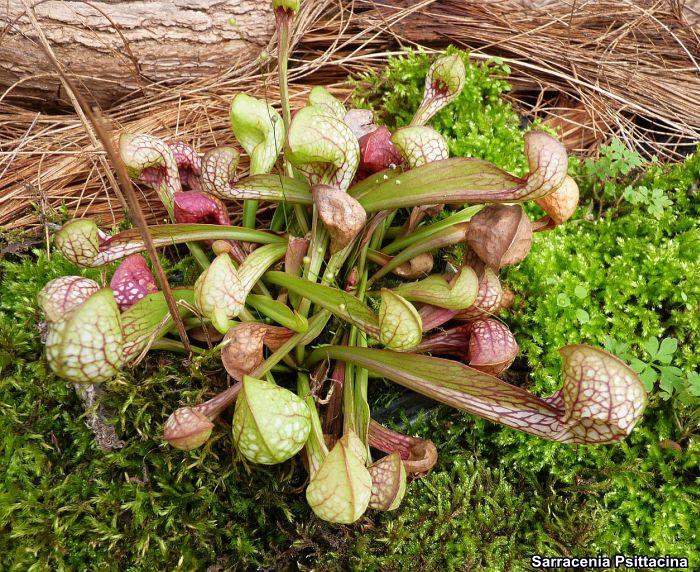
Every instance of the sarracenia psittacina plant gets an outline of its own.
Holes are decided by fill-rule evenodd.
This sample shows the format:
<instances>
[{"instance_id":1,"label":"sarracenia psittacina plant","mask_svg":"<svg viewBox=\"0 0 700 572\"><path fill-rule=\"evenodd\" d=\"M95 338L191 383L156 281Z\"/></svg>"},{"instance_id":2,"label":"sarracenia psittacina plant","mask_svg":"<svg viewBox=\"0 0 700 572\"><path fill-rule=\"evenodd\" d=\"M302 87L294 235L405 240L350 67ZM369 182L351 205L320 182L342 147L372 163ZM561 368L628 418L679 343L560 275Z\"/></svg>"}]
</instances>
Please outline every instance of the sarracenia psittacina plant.
<instances>
[{"instance_id":1,"label":"sarracenia psittacina plant","mask_svg":"<svg viewBox=\"0 0 700 572\"><path fill-rule=\"evenodd\" d=\"M437 449L432 441L415 437L404 435L388 428L371 419L368 430L368 441L372 448L390 454L395 453L399 455L408 474L413 475L421 475L431 471L438 459Z\"/></svg>"},{"instance_id":2,"label":"sarracenia psittacina plant","mask_svg":"<svg viewBox=\"0 0 700 572\"><path fill-rule=\"evenodd\" d=\"M203 445L210 437L214 426L213 422L219 414L235 401L242 387L240 381L204 403L191 407L181 407L171 414L165 422L163 430L163 438L171 445L176 448L187 451L195 449Z\"/></svg>"},{"instance_id":3,"label":"sarracenia psittacina plant","mask_svg":"<svg viewBox=\"0 0 700 572\"><path fill-rule=\"evenodd\" d=\"M59 376L75 383L98 383L112 378L124 363L124 336L121 325L119 310L111 288L100 289L98 283L85 278L68 276L53 280L46 285L39 294L38 302L47 319L46 355L50 368Z\"/></svg>"},{"instance_id":4,"label":"sarracenia psittacina plant","mask_svg":"<svg viewBox=\"0 0 700 572\"><path fill-rule=\"evenodd\" d=\"M641 416L646 402L646 392L636 373L619 359L600 349L584 345L573 345L562 348L564 382L561 390L545 400L519 387L511 385L497 378L454 361L425 356L413 355L408 361L405 354L384 350L328 346L317 348L309 357L310 364L322 359L338 359L359 364L377 374L441 402L513 428L551 440L569 443L598 444L615 442L628 435Z\"/></svg>"},{"instance_id":5,"label":"sarracenia psittacina plant","mask_svg":"<svg viewBox=\"0 0 700 572\"><path fill-rule=\"evenodd\" d=\"M365 225L367 217L366 213L358 201L343 191L326 185L317 185L311 190L319 217L328 231L331 239L331 252L334 253L348 246Z\"/></svg>"},{"instance_id":6,"label":"sarracenia psittacina plant","mask_svg":"<svg viewBox=\"0 0 700 572\"><path fill-rule=\"evenodd\" d=\"M236 402L232 423L233 444L244 458L263 465L282 462L301 452L310 475L306 498L318 517L336 523L354 523L369 509L394 510L406 491L406 476L427 473L438 459L433 442L397 433L372 420L368 393L371 373L460 409L525 432L564 443L612 443L626 436L640 418L647 398L636 374L618 359L591 346L573 345L562 348L564 379L561 391L545 399L498 378L518 355L518 342L501 318L511 299L496 273L501 267L521 261L529 252L533 233L565 222L576 210L579 189L568 175L565 148L549 134L531 130L524 138L529 173L518 178L484 160L449 156L446 140L425 122L462 92L466 73L460 56L439 57L429 69L423 100L411 124L394 132L376 125L371 110L349 110L325 88L316 87L292 120L286 78L290 23L299 9L299 2L273 1L278 33L281 116L268 104L240 93L232 102L231 124L236 138L250 157L251 175L235 180L239 154L233 147L212 148L202 155L182 142L166 143L145 135L124 135L121 154L134 177L156 188L178 224L153 226L149 230L157 248L184 243L211 245L216 258L200 260L204 269L191 290L175 290L180 312L194 339L208 342L207 355L219 354L233 385L204 403L181 406L164 422L163 437L175 447L187 451L205 444L214 430L214 419ZM154 345L176 349L176 340L158 340L172 330L172 319L143 259L136 254L145 248L134 230L107 236L90 220L69 221L57 234L55 244L66 257L82 266L98 267L125 257L107 289L78 276L49 283L39 298L48 322L47 355L52 370L73 382L106 381L126 365L137 362ZM266 230L258 229L253 202L247 202L244 227L230 227L223 199L280 203ZM463 248L464 259L435 273L445 248ZM533 224L520 203L533 199L547 215ZM262 245L246 256L238 242ZM437 215L444 206L446 214L426 223L423 218ZM296 394L278 383L288 384L296 379ZM269 269L284 257L284 271ZM329 371L333 388L326 392Z\"/></svg>"},{"instance_id":7,"label":"sarracenia psittacina plant","mask_svg":"<svg viewBox=\"0 0 700 572\"><path fill-rule=\"evenodd\" d=\"M361 158L358 175L360 179L364 179L373 174L389 169L397 168L402 162L402 156L396 148L392 141L392 135L386 126L381 126L376 129L364 135L358 139L360 147Z\"/></svg>"},{"instance_id":8,"label":"sarracenia psittacina plant","mask_svg":"<svg viewBox=\"0 0 700 572\"><path fill-rule=\"evenodd\" d=\"M497 270L504 266L519 263L526 257L531 248L533 231L531 222L521 205L489 205L473 217L469 223L466 240L473 252L488 266Z\"/></svg>"},{"instance_id":9,"label":"sarracenia psittacina plant","mask_svg":"<svg viewBox=\"0 0 700 572\"><path fill-rule=\"evenodd\" d=\"M544 132L532 131L525 134L525 152L531 171L523 178L514 176L484 160L460 157L433 161L409 170L394 169L372 175L350 187L347 192L356 199L368 213L397 208L439 204L457 205L487 203L514 203L539 199L551 194L562 186L567 176L567 154L560 142ZM311 106L300 110L295 117L290 132L290 146L294 135L295 146L291 150L296 152L290 158L308 177L312 185L320 182L344 189L355 174L360 149L352 143L353 134L344 123L327 115L320 108ZM275 177L276 181L269 180L267 189L261 189L253 177L251 181L243 179L237 183L235 194L224 197L240 199L264 197L268 200L310 205L314 202L310 189L285 177Z\"/></svg>"},{"instance_id":10,"label":"sarracenia psittacina plant","mask_svg":"<svg viewBox=\"0 0 700 572\"><path fill-rule=\"evenodd\" d=\"M415 168L431 162L449 158L449 151L445 139L436 131L430 127L420 126L403 127L396 131L392 137L392 141L410 168Z\"/></svg>"},{"instance_id":11,"label":"sarracenia psittacina plant","mask_svg":"<svg viewBox=\"0 0 700 572\"><path fill-rule=\"evenodd\" d=\"M292 457L299 452L306 442L311 428L310 412L305 402L294 393L271 382L244 376L241 391L237 398L233 422L233 441L240 452L250 461L261 464L274 464L282 462Z\"/></svg>"},{"instance_id":12,"label":"sarracenia psittacina plant","mask_svg":"<svg viewBox=\"0 0 700 572\"><path fill-rule=\"evenodd\" d=\"M369 507L384 511L390 511L398 508L406 492L407 480L406 468L398 452L394 452L369 465L368 470L372 479L372 486Z\"/></svg>"},{"instance_id":13,"label":"sarracenia psittacina plant","mask_svg":"<svg viewBox=\"0 0 700 572\"><path fill-rule=\"evenodd\" d=\"M481 267L476 298L472 305L463 310L452 310L436 305L426 305L420 308L420 313L423 321L424 331L432 330L453 319L463 321L470 321L494 315L504 308L504 291L497 274L490 268L485 266L481 262Z\"/></svg>"},{"instance_id":14,"label":"sarracenia psittacina plant","mask_svg":"<svg viewBox=\"0 0 700 572\"><path fill-rule=\"evenodd\" d=\"M229 225L230 221L226 208L218 198L210 194L213 183L220 181L228 182L233 177L238 161L238 152L229 146L210 150L202 159L194 149L180 141L166 142L147 134L123 134L120 138L120 153L130 175L156 189L173 222L180 223L205 223Z\"/></svg>"},{"instance_id":15,"label":"sarracenia psittacina plant","mask_svg":"<svg viewBox=\"0 0 700 572\"><path fill-rule=\"evenodd\" d=\"M265 346L274 351L291 338L294 332L286 328L257 322L245 322L233 326L223 338L221 353L222 362L228 374L237 381L243 381L244 376L253 372L264 360L263 351Z\"/></svg>"},{"instance_id":16,"label":"sarracenia psittacina plant","mask_svg":"<svg viewBox=\"0 0 700 572\"><path fill-rule=\"evenodd\" d=\"M384 177L381 173L370 177L348 190L363 206L368 213L386 209L434 204L512 203L541 198L553 192L563 184L567 171L567 156L564 147L554 138L544 132L532 131L525 134L525 150L531 172L524 178L516 177L485 161L460 157L431 162L416 168L403 172L392 171Z\"/></svg>"},{"instance_id":17,"label":"sarracenia psittacina plant","mask_svg":"<svg viewBox=\"0 0 700 572\"><path fill-rule=\"evenodd\" d=\"M447 55L437 58L430 67L426 76L423 99L412 120L411 125L424 126L437 112L456 99L464 87L466 76L466 70L460 55Z\"/></svg>"},{"instance_id":18,"label":"sarracenia psittacina plant","mask_svg":"<svg viewBox=\"0 0 700 572\"><path fill-rule=\"evenodd\" d=\"M414 306L404 298L389 289L381 289L381 300L379 310L379 321L380 327L379 338L382 344L387 347L399 350L408 350L418 345L422 337L422 320Z\"/></svg>"},{"instance_id":19,"label":"sarracenia psittacina plant","mask_svg":"<svg viewBox=\"0 0 700 572\"><path fill-rule=\"evenodd\" d=\"M100 288L96 282L82 277L68 276L50 281L39 293L38 301L46 317L48 329L46 343L47 360L52 370L60 377L78 383L98 383L113 378L121 368L147 348L149 344L166 334L172 326L172 320L162 293L148 294L121 314L112 288ZM176 300L191 304L193 293L189 290L173 290ZM183 304L181 314L186 316L187 310Z\"/></svg>"},{"instance_id":20,"label":"sarracenia psittacina plant","mask_svg":"<svg viewBox=\"0 0 700 572\"><path fill-rule=\"evenodd\" d=\"M340 120L343 122L347 113L345 106L336 98L323 86L315 86L310 90L308 98L308 106L315 106L323 109L325 114Z\"/></svg>"},{"instance_id":21,"label":"sarracenia psittacina plant","mask_svg":"<svg viewBox=\"0 0 700 572\"><path fill-rule=\"evenodd\" d=\"M319 108L323 114L333 117L340 120L351 130L358 142L366 135L376 130L378 127L373 120L374 115L372 111L367 109L353 109L347 110L344 104L334 96L323 86L315 86L310 90L307 102L307 106Z\"/></svg>"},{"instance_id":22,"label":"sarracenia psittacina plant","mask_svg":"<svg viewBox=\"0 0 700 572\"><path fill-rule=\"evenodd\" d=\"M155 188L172 222L214 222L218 224L229 224L228 214L223 204L216 198L200 191L202 187L201 174L201 159L194 149L181 142L167 143L151 135L123 133L119 141L119 150L121 158L130 176ZM200 265L205 268L210 261L199 244L192 242L187 245ZM224 169L228 166L216 165ZM183 193L184 188L191 189Z\"/></svg>"},{"instance_id":23,"label":"sarracenia psittacina plant","mask_svg":"<svg viewBox=\"0 0 700 572\"><path fill-rule=\"evenodd\" d=\"M204 191L211 194L215 194L221 189L228 187L233 179L234 179L239 160L239 153L235 148L227 146L223 146L209 150L203 155L201 163L201 185Z\"/></svg>"},{"instance_id":24,"label":"sarracenia psittacina plant","mask_svg":"<svg viewBox=\"0 0 700 572\"><path fill-rule=\"evenodd\" d=\"M411 302L419 302L457 311L467 309L475 303L478 289L478 280L476 274L470 267L463 266L453 278L448 281L444 277L437 275L432 275L420 281L402 284L394 289L393 291Z\"/></svg>"},{"instance_id":25,"label":"sarracenia psittacina plant","mask_svg":"<svg viewBox=\"0 0 700 572\"><path fill-rule=\"evenodd\" d=\"M268 174L273 167L285 141L285 128L282 118L274 108L265 102L242 93L235 96L231 103L230 114L230 121L233 134L250 158L250 175ZM256 200L249 200L244 204L243 219L243 225L254 229L257 206Z\"/></svg>"},{"instance_id":26,"label":"sarracenia psittacina plant","mask_svg":"<svg viewBox=\"0 0 700 572\"><path fill-rule=\"evenodd\" d=\"M485 267L479 279L477 295L473 305L464 310L458 312L455 317L461 320L473 320L481 317L493 315L497 312L501 305L503 297L503 289L499 278L492 268Z\"/></svg>"},{"instance_id":27,"label":"sarracenia psittacina plant","mask_svg":"<svg viewBox=\"0 0 700 572\"><path fill-rule=\"evenodd\" d=\"M75 219L65 224L54 236L55 245L68 260L82 267L98 267L121 259L132 254L145 251L145 246L138 233L132 229L109 236L98 228L94 221L87 219ZM260 244L285 244L287 238L263 231L232 226L223 226L208 224L174 224L149 227L154 244L158 248L194 241L207 240L230 240L252 242Z\"/></svg>"},{"instance_id":28,"label":"sarracenia psittacina plant","mask_svg":"<svg viewBox=\"0 0 700 572\"><path fill-rule=\"evenodd\" d=\"M110 282L110 288L113 290L115 298L120 310L124 311L133 305L148 294L157 292L158 288L155 279L148 266L144 257L139 254L134 254L125 258L117 268Z\"/></svg>"},{"instance_id":29,"label":"sarracenia psittacina plant","mask_svg":"<svg viewBox=\"0 0 700 572\"><path fill-rule=\"evenodd\" d=\"M240 267L236 268L229 254L225 253L219 254L207 269L199 276L194 286L195 305L202 315L209 319L214 327L221 333L226 333L231 325L230 321L241 313L244 307L246 299L255 284L266 270L273 264L283 257L287 248L286 244L269 244L255 250L247 257Z\"/></svg>"},{"instance_id":30,"label":"sarracenia psittacina plant","mask_svg":"<svg viewBox=\"0 0 700 572\"><path fill-rule=\"evenodd\" d=\"M438 332L423 339L421 343L415 350L416 352L443 355L452 355L463 360L474 368L495 375L499 374L509 367L519 352L519 348L514 336L503 322L492 318L481 318L459 326Z\"/></svg>"},{"instance_id":31,"label":"sarracenia psittacina plant","mask_svg":"<svg viewBox=\"0 0 700 572\"><path fill-rule=\"evenodd\" d=\"M235 383L225 390L203 403L197 405L181 407L170 415L164 426L164 439L176 447L185 450L191 450L204 444L210 436L213 426L212 422L223 411L236 401L242 387L242 381ZM268 375L273 366L283 359L285 355L299 343L307 343L315 339L322 331L328 319L328 315L318 314L309 320L308 331L295 334L285 342L271 355L262 363L255 367L250 376L256 378ZM246 375L247 370L238 359L231 361L227 359L224 363L227 368L233 366L232 375L239 373ZM255 330L244 329L240 331L244 336L252 333L254 338ZM263 330L266 334L271 332ZM261 323L258 327L264 327ZM312 410L312 422L314 417Z\"/></svg>"},{"instance_id":32,"label":"sarracenia psittacina plant","mask_svg":"<svg viewBox=\"0 0 700 572\"><path fill-rule=\"evenodd\" d=\"M541 230L557 226L567 221L574 213L578 207L579 195L579 190L578 186L572 177L567 176L561 186L551 193L535 200L536 204L545 211L546 215L538 223L545 224L536 230Z\"/></svg>"},{"instance_id":33,"label":"sarracenia psittacina plant","mask_svg":"<svg viewBox=\"0 0 700 572\"><path fill-rule=\"evenodd\" d=\"M363 444L354 432L349 431L339 439L325 457L316 471L313 471L306 492L307 501L316 515L325 521L343 524L350 524L357 521L368 508L372 495L372 476L365 465Z\"/></svg>"},{"instance_id":34,"label":"sarracenia psittacina plant","mask_svg":"<svg viewBox=\"0 0 700 572\"><path fill-rule=\"evenodd\" d=\"M282 148L285 138L285 129L280 115L271 105L242 93L233 98L230 111L230 121L233 134L250 158L250 175L267 174L272 169Z\"/></svg>"},{"instance_id":35,"label":"sarracenia psittacina plant","mask_svg":"<svg viewBox=\"0 0 700 572\"><path fill-rule=\"evenodd\" d=\"M434 129L424 126L410 126L398 130L394 133L392 140L404 159L406 164L412 169L433 162L449 158L449 152L446 140ZM428 214L439 214L444 206L440 205L422 205L412 209L407 226L409 233Z\"/></svg>"},{"instance_id":36,"label":"sarracenia psittacina plant","mask_svg":"<svg viewBox=\"0 0 700 572\"><path fill-rule=\"evenodd\" d=\"M288 137L289 159L296 168L306 176L312 185L323 184L345 191L351 184L359 163L359 143L351 130L342 120L330 114L327 106L311 106L298 110L292 121Z\"/></svg>"},{"instance_id":37,"label":"sarracenia psittacina plant","mask_svg":"<svg viewBox=\"0 0 700 572\"><path fill-rule=\"evenodd\" d=\"M119 145L120 155L129 175L134 178L154 187L158 194L170 217L174 221L174 194L182 191L182 187L178 165L175 155L171 146L156 137L145 134L136 134L124 133L120 136ZM193 170L198 170L201 166L193 162ZM181 156L186 159L190 158L188 153Z\"/></svg>"}]
</instances>

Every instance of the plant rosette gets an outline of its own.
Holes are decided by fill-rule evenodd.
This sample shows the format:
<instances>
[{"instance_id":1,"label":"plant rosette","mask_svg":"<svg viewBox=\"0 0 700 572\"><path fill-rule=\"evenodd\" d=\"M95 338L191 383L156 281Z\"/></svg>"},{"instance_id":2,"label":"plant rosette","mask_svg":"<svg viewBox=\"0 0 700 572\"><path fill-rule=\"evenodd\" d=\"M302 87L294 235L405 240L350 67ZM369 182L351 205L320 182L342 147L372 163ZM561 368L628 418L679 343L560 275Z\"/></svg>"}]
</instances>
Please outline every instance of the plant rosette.
<instances>
[{"instance_id":1,"label":"plant rosette","mask_svg":"<svg viewBox=\"0 0 700 572\"><path fill-rule=\"evenodd\" d=\"M231 439L241 458L262 466L286 462L300 453L309 472L306 499L318 518L341 525L356 522L369 510L397 510L406 492L407 476L426 474L435 464L438 452L433 442L397 433L372 420L368 392L373 375L461 410L545 439L572 444L608 444L624 439L641 419L652 376L668 371L670 341L649 350L653 364L634 363L634 369L605 351L582 343L562 347L562 386L546 399L500 378L518 356L519 344L505 322L514 295L501 284L498 271L529 256L534 233L563 224L576 212L579 195L563 145L549 134L533 129L524 135L524 176L514 175L481 158L450 157L448 141L427 122L459 96L466 82L465 64L457 54L435 58L427 74L422 100L410 124L393 132L376 124L373 111L350 109L323 86L311 89L305 106L291 114L287 82L290 24L301 7L299 2L273 2L277 26L281 113L268 103L239 92L230 105L231 137L249 158L249 173L236 177L240 153L230 144L200 152L182 142L161 140L149 134L122 134L120 154L130 177L155 189L173 222L147 228L154 248L186 244L202 271L190 287L172 290L176 305L171 314L143 256L148 236L129 230L109 235L88 219L68 221L55 235L55 246L68 259L81 267L99 267L122 260L107 288L77 275L49 282L38 297L48 325L46 356L53 373L72 382L95 383L108 380L155 348L186 350L184 331L209 345L192 350L220 360L233 383L203 403L181 405L163 424L163 439L183 452L205 446L215 429L215 419L232 406ZM242 226L232 226L226 201L242 201ZM533 200L546 214L533 224L523 204ZM435 272L447 248L458 251L442 273ZM332 372L333 390L322 398L327 371ZM175 323L183 328L183 344L170 337ZM259 204L272 205L275 213L267 218ZM374 449L387 454L372 462Z\"/></svg>"}]
</instances>

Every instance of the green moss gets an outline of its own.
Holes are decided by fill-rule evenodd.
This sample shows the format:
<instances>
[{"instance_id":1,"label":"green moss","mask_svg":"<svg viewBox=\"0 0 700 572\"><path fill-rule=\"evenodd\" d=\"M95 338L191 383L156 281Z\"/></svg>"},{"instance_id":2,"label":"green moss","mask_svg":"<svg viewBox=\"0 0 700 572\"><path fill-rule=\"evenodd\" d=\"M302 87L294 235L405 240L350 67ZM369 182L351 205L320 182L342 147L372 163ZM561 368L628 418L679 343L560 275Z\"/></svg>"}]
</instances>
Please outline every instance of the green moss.
<instances>
[{"instance_id":1,"label":"green moss","mask_svg":"<svg viewBox=\"0 0 700 572\"><path fill-rule=\"evenodd\" d=\"M599 530L592 545L601 550L661 554L696 554L697 541L690 517L697 509L698 489L688 469L698 458L696 402L688 381L698 368L700 345L697 318L700 301L700 263L690 239L698 230L698 207L694 185L700 175L700 155L696 154L681 165L666 169L653 165L637 184L653 185L672 196L676 207L656 220L644 209L625 204L621 209L609 208L602 219L573 221L551 232L537 236L530 256L520 265L507 273L507 283L519 294L514 313L507 317L517 336L531 373L529 382L534 390L544 395L556 389L560 359L555 349L567 343L585 342L602 346L609 337L629 345L632 354L645 359L645 340L672 337L680 342L670 365L679 368L682 378L672 394L656 384L643 422L624 443L613 447L583 448L585 454L558 445L530 439L512 432L501 431L496 440L500 462L526 472L548 470L562 483L571 483L565 490L590 489L597 493L596 501L604 511L606 524Z\"/></svg>"},{"instance_id":2,"label":"green moss","mask_svg":"<svg viewBox=\"0 0 700 572\"><path fill-rule=\"evenodd\" d=\"M299 485L304 474L294 463L270 469L252 469L236 457L225 429L203 449L185 455L165 445L161 440L163 422L177 405L199 401L203 394L220 390L227 382L219 364L196 360L188 366L179 356L159 353L105 385L105 404L112 412L118 435L127 443L124 448L106 453L99 450L84 420L84 409L73 388L50 373L41 356L40 315L35 294L53 277L81 272L56 254L49 260L43 251L15 262L0 261L0 356L5 356L0 383L0 433L2 437L0 504L0 567L4 569L53 569L116 568L161 569L168 568L199 569L216 562L236 563L240 566L273 566L278 552L288 546L288 537L279 531L292 527L292 515L308 515L303 497L290 494L290 489ZM188 262L170 269L171 275L189 272ZM92 270L86 273L99 281L102 273Z\"/></svg>"},{"instance_id":3,"label":"green moss","mask_svg":"<svg viewBox=\"0 0 700 572\"><path fill-rule=\"evenodd\" d=\"M547 516L540 513L541 505L533 503L527 492L512 484L504 468L491 468L486 462L460 457L447 459L450 466L433 472L430 476L415 483L399 514L382 516L381 521L383 528L380 533L362 535L349 556L349 562L359 569L417 569L438 570L472 569L505 570L525 560L529 554L555 552L557 542L546 529L553 524ZM590 536L591 522L577 532L579 543L583 543ZM555 512L567 510L561 499L549 498ZM533 527L532 522L540 521L540 526Z\"/></svg>"},{"instance_id":4,"label":"green moss","mask_svg":"<svg viewBox=\"0 0 700 572\"><path fill-rule=\"evenodd\" d=\"M439 112L429 123L447 139L451 156L468 156L486 159L515 174L523 174L526 164L523 154L523 133L520 128L520 119L510 104L502 98L511 88L506 79L510 72L508 66L495 60L479 63L470 60L466 53L455 50L448 50L460 54L465 62L466 82L464 89L454 102ZM390 59L386 67L378 71L369 72L358 79L353 104L359 107L375 109L378 121L387 125L391 129L408 125L422 99L425 77L432 58L419 51Z\"/></svg>"}]
</instances>

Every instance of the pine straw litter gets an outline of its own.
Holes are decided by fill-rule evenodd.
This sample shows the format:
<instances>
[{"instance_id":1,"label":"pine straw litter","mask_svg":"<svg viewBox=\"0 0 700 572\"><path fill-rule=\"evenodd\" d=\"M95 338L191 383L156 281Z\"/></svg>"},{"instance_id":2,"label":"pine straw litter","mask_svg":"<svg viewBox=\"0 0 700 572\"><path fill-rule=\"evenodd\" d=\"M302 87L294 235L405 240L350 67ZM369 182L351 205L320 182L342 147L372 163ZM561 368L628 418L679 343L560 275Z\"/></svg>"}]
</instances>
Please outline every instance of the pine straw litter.
<instances>
[{"instance_id":1,"label":"pine straw litter","mask_svg":"<svg viewBox=\"0 0 700 572\"><path fill-rule=\"evenodd\" d=\"M441 49L450 44L469 50L476 60L498 57L510 66L512 89L509 98L526 119L541 118L558 130L570 152L594 156L598 147L616 137L647 157L675 160L694 150L700 139L700 40L697 29L687 21L683 2L673 0L559 1L424 0L399 2L307 0L295 23L290 74L292 108L300 106L311 86L329 83L334 94L345 99L353 90L348 78L384 64L387 58L407 48ZM92 216L107 226L119 223L125 217L104 152L74 110L52 113L23 108L7 100L12 88L0 95L0 229L41 230L61 207L74 217ZM255 63L230 69L215 77L175 86L152 85L105 111L114 131L146 132L164 138L179 138L203 150L232 142L228 117L229 101L241 90L274 103L278 101L278 88L274 71L276 51L272 41ZM139 189L148 223L164 222L165 213L151 190ZM243 161L239 168L243 176L247 167Z\"/></svg>"}]
</instances>

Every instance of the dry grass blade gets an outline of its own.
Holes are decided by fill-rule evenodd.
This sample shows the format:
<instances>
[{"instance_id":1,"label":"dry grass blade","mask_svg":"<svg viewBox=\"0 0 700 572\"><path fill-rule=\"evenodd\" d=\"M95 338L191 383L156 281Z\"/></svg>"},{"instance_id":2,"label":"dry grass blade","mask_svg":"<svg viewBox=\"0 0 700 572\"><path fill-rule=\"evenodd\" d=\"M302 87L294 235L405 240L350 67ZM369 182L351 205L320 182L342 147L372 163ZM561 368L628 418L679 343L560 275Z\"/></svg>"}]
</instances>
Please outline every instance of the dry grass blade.
<instances>
[{"instance_id":1,"label":"dry grass blade","mask_svg":"<svg viewBox=\"0 0 700 572\"><path fill-rule=\"evenodd\" d=\"M615 136L640 153L674 159L693 149L700 139L700 42L694 29L684 21L680 2L669 0L580 1L544 0L538 2L470 0L355 1L307 0L295 21L290 72L292 107L298 106L313 85L329 85L340 98L351 93L347 77L384 64L388 55L399 52L402 47L421 45L430 50L453 44L470 49L475 60L499 56L512 67L510 99L526 117L542 119L560 130L570 151L588 154ZM76 114L53 114L24 109L0 97L0 225L10 228L39 228L43 217L31 204L44 203L56 208L62 205L71 216L92 216L109 225L122 219L122 207L115 199L101 148L92 141ZM227 119L231 97L242 90L276 104L279 91L273 68L277 49L271 37L267 57L215 77L176 86L153 85L108 110L115 129L146 132L162 137L182 139L202 149L233 142ZM149 223L162 222L164 212L150 189L140 189L142 203Z\"/></svg>"}]
</instances>

